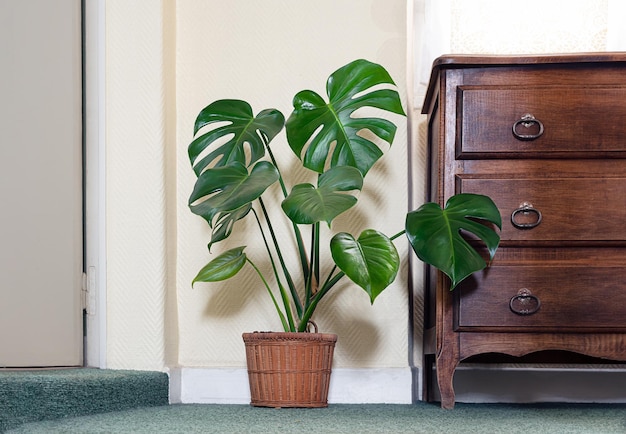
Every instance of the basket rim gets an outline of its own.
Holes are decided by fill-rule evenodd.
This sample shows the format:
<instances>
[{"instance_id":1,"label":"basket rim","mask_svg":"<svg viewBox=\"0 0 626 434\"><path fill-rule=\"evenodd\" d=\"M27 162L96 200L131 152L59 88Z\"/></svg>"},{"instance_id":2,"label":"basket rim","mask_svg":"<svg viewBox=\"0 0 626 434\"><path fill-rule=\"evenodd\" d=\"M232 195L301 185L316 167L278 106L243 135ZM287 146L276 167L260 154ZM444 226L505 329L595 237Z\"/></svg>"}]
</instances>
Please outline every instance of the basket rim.
<instances>
[{"instance_id":1,"label":"basket rim","mask_svg":"<svg viewBox=\"0 0 626 434\"><path fill-rule=\"evenodd\" d=\"M274 341L314 341L337 342L337 335L330 333L320 333L298 332L288 332L258 331L246 332L242 334L243 342Z\"/></svg>"}]
</instances>

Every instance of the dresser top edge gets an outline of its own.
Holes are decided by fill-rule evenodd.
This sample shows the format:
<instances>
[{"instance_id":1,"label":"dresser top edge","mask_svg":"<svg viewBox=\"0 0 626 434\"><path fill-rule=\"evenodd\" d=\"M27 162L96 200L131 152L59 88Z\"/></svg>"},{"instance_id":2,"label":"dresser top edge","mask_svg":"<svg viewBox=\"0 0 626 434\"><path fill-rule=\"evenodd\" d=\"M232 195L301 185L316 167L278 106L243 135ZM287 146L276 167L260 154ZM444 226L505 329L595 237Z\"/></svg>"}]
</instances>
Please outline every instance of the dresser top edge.
<instances>
[{"instance_id":1,"label":"dresser top edge","mask_svg":"<svg viewBox=\"0 0 626 434\"><path fill-rule=\"evenodd\" d=\"M438 76L442 70L481 67L499 67L512 66L535 65L598 63L626 63L626 52L588 52L584 53L541 54L527 55L483 55L461 54L449 54L443 55L434 60L432 65L431 74L424 101L422 113L426 114L426 110L433 96Z\"/></svg>"}]
</instances>

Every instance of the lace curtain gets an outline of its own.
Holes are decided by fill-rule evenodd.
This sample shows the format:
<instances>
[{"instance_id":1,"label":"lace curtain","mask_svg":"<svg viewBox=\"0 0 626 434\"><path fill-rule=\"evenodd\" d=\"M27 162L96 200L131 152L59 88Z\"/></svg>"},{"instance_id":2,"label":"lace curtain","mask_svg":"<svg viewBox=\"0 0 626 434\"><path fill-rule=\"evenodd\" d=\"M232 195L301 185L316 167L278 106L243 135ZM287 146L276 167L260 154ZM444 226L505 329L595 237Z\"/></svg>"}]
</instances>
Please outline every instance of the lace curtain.
<instances>
[{"instance_id":1,"label":"lace curtain","mask_svg":"<svg viewBox=\"0 0 626 434\"><path fill-rule=\"evenodd\" d=\"M417 51L414 64L415 80L415 101L420 101L425 86L428 82L431 66L434 59L443 54L519 54L603 51L626 51L626 29L622 21L626 14L626 3L622 0L570 0L566 5L560 0L527 0L523 1L503 0L413 0L415 46Z\"/></svg>"}]
</instances>

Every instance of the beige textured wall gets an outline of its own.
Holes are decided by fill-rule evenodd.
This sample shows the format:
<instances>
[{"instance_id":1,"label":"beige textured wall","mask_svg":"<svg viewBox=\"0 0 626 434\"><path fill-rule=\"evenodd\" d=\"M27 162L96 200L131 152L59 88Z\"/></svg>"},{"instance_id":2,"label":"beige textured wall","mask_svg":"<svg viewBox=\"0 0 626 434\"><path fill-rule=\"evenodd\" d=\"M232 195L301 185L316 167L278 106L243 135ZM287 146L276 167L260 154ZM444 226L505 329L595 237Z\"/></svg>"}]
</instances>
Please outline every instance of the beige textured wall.
<instances>
[{"instance_id":1,"label":"beige textured wall","mask_svg":"<svg viewBox=\"0 0 626 434\"><path fill-rule=\"evenodd\" d=\"M168 235L167 183L170 177L166 170L167 147L174 143L167 143L167 101L166 36L173 23L166 21L172 16L163 14L168 1L106 1L106 92L105 96L106 110L106 214L107 300L107 366L111 368L152 369L164 369L166 357L166 306L168 291Z\"/></svg>"},{"instance_id":2,"label":"beige textured wall","mask_svg":"<svg viewBox=\"0 0 626 434\"><path fill-rule=\"evenodd\" d=\"M272 105L289 114L292 94L309 86L322 94L328 74L345 63L361 57L383 64L396 80L403 95L406 87L406 2L399 0L248 1L187 0L137 1L110 0L106 2L106 88L107 366L111 368L160 369L173 365L210 367L245 366L241 332L281 328L269 301L256 277L248 274L217 285L200 284L191 290L190 280L209 258L206 248L209 233L202 220L189 212L186 202L194 181L186 154L196 114L208 103L218 98L235 97L249 100L256 111ZM371 306L365 293L356 287L339 286L316 319L322 330L339 334L336 363L338 367L407 367L408 330L407 282L404 276ZM384 159L368 174L369 188L361 194L359 210L336 224L335 230L375 227L392 234L402 229L406 207L406 121L399 117L396 141ZM284 171L294 160L289 154L278 155ZM249 253L257 250L255 238L245 240ZM397 246L406 257L406 243Z\"/></svg>"}]
</instances>

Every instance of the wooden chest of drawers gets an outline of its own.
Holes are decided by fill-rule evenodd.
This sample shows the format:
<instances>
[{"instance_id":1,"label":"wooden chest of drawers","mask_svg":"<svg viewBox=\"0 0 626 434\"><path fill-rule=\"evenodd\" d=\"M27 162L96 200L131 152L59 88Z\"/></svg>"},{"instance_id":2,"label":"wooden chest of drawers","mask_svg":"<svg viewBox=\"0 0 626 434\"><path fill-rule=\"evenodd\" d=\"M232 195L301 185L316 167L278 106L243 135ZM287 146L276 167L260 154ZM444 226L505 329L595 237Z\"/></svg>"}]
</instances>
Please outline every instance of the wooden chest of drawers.
<instances>
[{"instance_id":1,"label":"wooden chest of drawers","mask_svg":"<svg viewBox=\"0 0 626 434\"><path fill-rule=\"evenodd\" d=\"M453 374L460 361L479 354L498 353L519 356L546 350L567 351L610 360L626 360L626 53L590 53L573 55L506 57L445 56L435 61L422 113L428 113L429 179L429 199L443 205L450 196L459 192L487 194L496 202L503 218L500 248L489 268L469 278L451 293L445 275L431 270L427 273L425 351L434 355L442 408L454 407Z\"/></svg>"}]
</instances>

